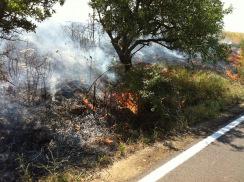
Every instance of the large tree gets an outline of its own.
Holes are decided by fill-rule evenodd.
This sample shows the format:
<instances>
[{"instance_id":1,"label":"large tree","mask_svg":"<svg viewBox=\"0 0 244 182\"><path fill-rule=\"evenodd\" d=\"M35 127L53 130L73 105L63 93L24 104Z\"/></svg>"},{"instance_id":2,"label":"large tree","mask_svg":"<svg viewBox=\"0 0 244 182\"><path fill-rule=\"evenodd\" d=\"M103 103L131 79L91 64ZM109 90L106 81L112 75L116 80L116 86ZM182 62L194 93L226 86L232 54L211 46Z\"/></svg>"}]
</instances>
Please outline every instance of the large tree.
<instances>
[{"instance_id":1,"label":"large tree","mask_svg":"<svg viewBox=\"0 0 244 182\"><path fill-rule=\"evenodd\" d=\"M36 26L35 22L44 20L48 17L49 17L55 12L53 8L53 4L54 5L57 3L63 4L65 0L1 0L0 3L0 38L9 39L13 34L17 32L18 33L23 30L28 31L34 31L36 27Z\"/></svg>"},{"instance_id":2,"label":"large tree","mask_svg":"<svg viewBox=\"0 0 244 182\"><path fill-rule=\"evenodd\" d=\"M176 49L185 52L191 57L193 57L201 54L206 60L209 54L211 58L216 55L218 51L223 50L219 43L218 43L223 26L223 18L225 14L229 12L229 9L225 10L223 7L223 3L219 0L90 0L90 4L97 14L97 18L110 38L113 46L117 53L121 62L125 65L126 69L130 68L132 64L132 57L141 49L154 43L159 44L169 49Z\"/></svg>"}]
</instances>

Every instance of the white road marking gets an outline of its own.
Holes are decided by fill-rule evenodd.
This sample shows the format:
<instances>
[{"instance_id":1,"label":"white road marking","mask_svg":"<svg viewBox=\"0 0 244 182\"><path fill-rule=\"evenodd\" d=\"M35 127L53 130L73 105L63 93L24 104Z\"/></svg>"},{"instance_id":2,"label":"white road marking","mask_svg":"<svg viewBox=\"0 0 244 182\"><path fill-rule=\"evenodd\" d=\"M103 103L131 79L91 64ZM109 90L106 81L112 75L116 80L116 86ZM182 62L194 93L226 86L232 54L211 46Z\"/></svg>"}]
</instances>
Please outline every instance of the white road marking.
<instances>
[{"instance_id":1,"label":"white road marking","mask_svg":"<svg viewBox=\"0 0 244 182\"><path fill-rule=\"evenodd\" d=\"M205 148L210 144L215 141L222 136L240 124L244 121L244 115L239 118L233 121L229 124L211 135L193 146L187 150L183 152L177 156L160 167L153 171L149 174L137 182L155 182L162 178L167 174L176 168L195 155Z\"/></svg>"}]
</instances>

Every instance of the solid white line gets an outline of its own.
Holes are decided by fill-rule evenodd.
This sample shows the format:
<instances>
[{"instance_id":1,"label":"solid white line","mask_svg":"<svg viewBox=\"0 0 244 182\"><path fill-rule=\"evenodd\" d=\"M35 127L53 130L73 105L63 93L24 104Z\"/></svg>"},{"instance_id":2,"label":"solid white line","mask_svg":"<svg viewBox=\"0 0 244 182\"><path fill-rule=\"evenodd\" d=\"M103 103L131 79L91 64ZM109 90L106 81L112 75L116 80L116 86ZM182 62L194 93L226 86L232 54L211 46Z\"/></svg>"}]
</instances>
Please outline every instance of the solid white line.
<instances>
[{"instance_id":1,"label":"solid white line","mask_svg":"<svg viewBox=\"0 0 244 182\"><path fill-rule=\"evenodd\" d=\"M226 126L214 133L210 136L201 141L193 146L187 150L183 152L174 158L155 170L140 180L138 181L141 182L155 182L162 178L167 174L186 161L202 150L210 144L215 141L222 136L240 124L244 121L244 115L239 118L235 120Z\"/></svg>"}]
</instances>

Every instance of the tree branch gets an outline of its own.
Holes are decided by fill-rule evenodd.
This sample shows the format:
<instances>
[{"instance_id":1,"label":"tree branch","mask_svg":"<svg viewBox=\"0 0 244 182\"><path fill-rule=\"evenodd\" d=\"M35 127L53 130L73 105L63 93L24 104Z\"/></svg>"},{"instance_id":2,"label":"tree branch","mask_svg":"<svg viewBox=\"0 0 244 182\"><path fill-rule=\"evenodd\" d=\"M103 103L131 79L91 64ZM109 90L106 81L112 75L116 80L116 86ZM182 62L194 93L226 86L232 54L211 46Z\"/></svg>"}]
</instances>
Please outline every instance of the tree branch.
<instances>
[{"instance_id":1,"label":"tree branch","mask_svg":"<svg viewBox=\"0 0 244 182\"><path fill-rule=\"evenodd\" d=\"M142 45L147 44L151 42L153 42L163 46L167 48L170 48L170 46L166 46L168 45L161 43L164 42L172 42L176 41L172 39L171 40L164 38L152 38L150 39L142 39L136 40L134 44L129 48L130 51L134 50L138 45Z\"/></svg>"},{"instance_id":2,"label":"tree branch","mask_svg":"<svg viewBox=\"0 0 244 182\"><path fill-rule=\"evenodd\" d=\"M145 46L149 46L149 43L145 43L147 44L144 44L137 50L133 53L132 54L131 53L132 57L138 52L144 48Z\"/></svg>"}]
</instances>

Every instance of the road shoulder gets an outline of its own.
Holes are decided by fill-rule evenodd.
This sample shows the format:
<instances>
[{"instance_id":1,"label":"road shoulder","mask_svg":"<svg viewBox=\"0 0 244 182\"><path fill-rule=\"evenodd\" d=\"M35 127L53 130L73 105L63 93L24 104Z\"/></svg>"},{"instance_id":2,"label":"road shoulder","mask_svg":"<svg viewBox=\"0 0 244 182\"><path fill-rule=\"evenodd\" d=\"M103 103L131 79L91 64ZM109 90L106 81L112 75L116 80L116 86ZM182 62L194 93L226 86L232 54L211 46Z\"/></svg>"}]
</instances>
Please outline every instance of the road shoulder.
<instances>
[{"instance_id":1,"label":"road shoulder","mask_svg":"<svg viewBox=\"0 0 244 182\"><path fill-rule=\"evenodd\" d=\"M243 113L244 109L244 104L241 104L234 107L227 108L225 112L224 112L216 119L204 122L200 124L190 128L186 131L170 137L163 141L159 141L150 146L140 149L133 153L129 155L124 159L114 162L112 166L110 166L106 169L101 171L93 180L95 182L102 181L107 182L112 181L117 182L132 181L136 181L138 180L147 173L154 170L162 164L180 153L204 138L215 131L222 127L232 120L236 119Z\"/></svg>"}]
</instances>

